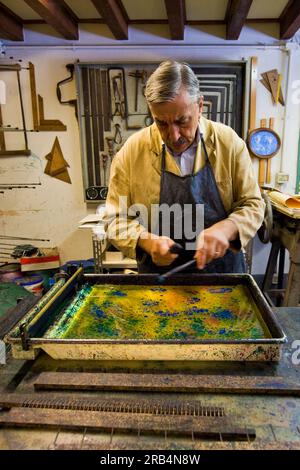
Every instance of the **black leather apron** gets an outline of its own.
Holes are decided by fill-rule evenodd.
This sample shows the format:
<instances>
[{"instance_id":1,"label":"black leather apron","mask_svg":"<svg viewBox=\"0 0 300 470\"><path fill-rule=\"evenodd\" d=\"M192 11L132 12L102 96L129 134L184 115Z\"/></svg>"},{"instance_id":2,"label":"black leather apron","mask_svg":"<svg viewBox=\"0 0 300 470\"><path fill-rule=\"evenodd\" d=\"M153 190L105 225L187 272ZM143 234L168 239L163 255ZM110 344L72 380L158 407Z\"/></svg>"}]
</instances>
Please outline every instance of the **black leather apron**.
<instances>
[{"instance_id":1,"label":"black leather apron","mask_svg":"<svg viewBox=\"0 0 300 470\"><path fill-rule=\"evenodd\" d=\"M208 228L218 222L227 218L227 214L223 205L218 189L214 174L210 163L202 134L200 134L202 144L205 156L205 163L202 169L191 175L179 176L166 170L166 152L165 145L163 145L162 154L160 195L160 205L165 204L171 206L178 203L182 208L188 204L192 211L188 216L189 222L192 221L192 225L193 231L196 227L196 204L200 204L204 206L204 229ZM229 250L227 250L226 254L221 258L216 259L207 264L203 270L199 270L194 268L184 272L213 273L240 273L245 272L245 262L243 253L241 251L236 254ZM180 220L171 217L167 232L164 228L161 217L159 219L157 233L162 236L163 235L167 236L179 243L185 248L195 241L198 235L194 237L194 240L185 238L184 229L184 211L182 210L183 215ZM142 262L138 262L138 269L139 273L158 273L162 274L194 257L195 251L189 249L180 254L176 260L171 264L167 266L158 266L153 263L152 259L149 254L144 258ZM181 237L176 239L176 233L178 233L178 224L182 224L182 233ZM193 166L195 167L196 158Z\"/></svg>"}]
</instances>

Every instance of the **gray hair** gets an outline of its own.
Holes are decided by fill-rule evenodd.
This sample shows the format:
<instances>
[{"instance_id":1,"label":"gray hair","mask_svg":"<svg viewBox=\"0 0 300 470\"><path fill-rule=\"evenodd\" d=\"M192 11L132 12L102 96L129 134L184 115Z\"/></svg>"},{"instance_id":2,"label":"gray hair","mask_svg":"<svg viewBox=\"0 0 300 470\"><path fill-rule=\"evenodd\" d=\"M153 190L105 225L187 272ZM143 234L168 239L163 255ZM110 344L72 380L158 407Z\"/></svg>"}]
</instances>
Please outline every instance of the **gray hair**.
<instances>
[{"instance_id":1,"label":"gray hair","mask_svg":"<svg viewBox=\"0 0 300 470\"><path fill-rule=\"evenodd\" d=\"M156 70L152 73L147 82L145 89L145 96L148 103L159 103L172 101L180 94L180 90L183 86L187 91L193 103L199 101L201 95L200 93L199 82L195 74L188 64L176 62L177 61L168 60L161 63Z\"/></svg>"}]
</instances>

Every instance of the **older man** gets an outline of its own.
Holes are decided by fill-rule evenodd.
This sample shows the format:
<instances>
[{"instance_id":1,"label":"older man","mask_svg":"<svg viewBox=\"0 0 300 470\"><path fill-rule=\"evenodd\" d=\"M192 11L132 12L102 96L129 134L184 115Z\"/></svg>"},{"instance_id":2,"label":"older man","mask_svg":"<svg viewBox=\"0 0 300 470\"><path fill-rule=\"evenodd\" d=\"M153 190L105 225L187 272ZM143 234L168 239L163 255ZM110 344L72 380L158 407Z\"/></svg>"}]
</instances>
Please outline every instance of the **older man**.
<instances>
[{"instance_id":1,"label":"older man","mask_svg":"<svg viewBox=\"0 0 300 470\"><path fill-rule=\"evenodd\" d=\"M264 205L253 172L249 155L245 144L230 127L206 119L202 116L203 98L200 93L198 80L191 68L186 64L173 61L164 61L151 75L146 86L145 94L154 122L151 126L140 131L131 136L113 160L107 202L108 239L128 257L137 257L139 272L163 272L194 257L197 261L197 268L209 273L244 272L245 267L242 249L255 234L263 221ZM148 229L155 209L175 206L182 209L181 220L169 216L166 223L160 211L155 230ZM196 221L199 206L203 208L204 220L202 230L195 234L194 250L186 248L192 246L183 229L178 237L178 228L184 227L186 221L190 226L190 233L197 226ZM184 249L179 255L171 252L175 242L180 243ZM140 207L147 209L146 211L132 210ZM128 209L123 207L126 199Z\"/></svg>"}]
</instances>

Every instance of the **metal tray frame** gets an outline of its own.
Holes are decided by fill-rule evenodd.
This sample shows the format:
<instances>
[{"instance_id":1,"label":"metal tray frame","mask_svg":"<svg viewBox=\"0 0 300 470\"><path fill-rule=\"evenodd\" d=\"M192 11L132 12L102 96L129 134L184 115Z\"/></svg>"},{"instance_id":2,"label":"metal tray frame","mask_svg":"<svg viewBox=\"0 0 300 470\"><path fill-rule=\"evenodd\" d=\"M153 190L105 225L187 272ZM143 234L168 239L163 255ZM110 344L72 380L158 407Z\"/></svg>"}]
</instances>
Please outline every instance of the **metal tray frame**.
<instances>
[{"instance_id":1,"label":"metal tray frame","mask_svg":"<svg viewBox=\"0 0 300 470\"><path fill-rule=\"evenodd\" d=\"M87 282L91 284L142 285L157 285L157 275L147 274L142 275L92 274L84 274L80 268L42 309L35 317L27 322L19 324L7 335L6 341L11 343L13 356L19 359L33 359L38 354L39 350L43 350L54 359L98 360L123 361L133 360L156 361L279 361L282 346L286 341L286 337L274 314L251 275L247 274L232 274L212 275L208 274L176 275L166 279L165 285L234 285L241 284L247 287L259 310L263 320L271 333L272 338L256 339L230 340L226 339L206 340L143 340L129 339L125 340L107 339L49 339L42 336L55 319L57 309L62 302L75 293L82 284Z\"/></svg>"}]
</instances>

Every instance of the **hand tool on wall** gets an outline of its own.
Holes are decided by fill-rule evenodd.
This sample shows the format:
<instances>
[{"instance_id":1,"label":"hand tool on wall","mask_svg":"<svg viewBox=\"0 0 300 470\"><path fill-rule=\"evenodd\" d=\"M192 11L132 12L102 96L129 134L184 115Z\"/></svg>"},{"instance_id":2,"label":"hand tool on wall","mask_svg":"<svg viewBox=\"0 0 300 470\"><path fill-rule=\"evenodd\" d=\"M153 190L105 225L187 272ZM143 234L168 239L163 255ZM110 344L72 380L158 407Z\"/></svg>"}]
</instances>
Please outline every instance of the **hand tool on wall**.
<instances>
[{"instance_id":1,"label":"hand tool on wall","mask_svg":"<svg viewBox=\"0 0 300 470\"><path fill-rule=\"evenodd\" d=\"M101 91L103 107L104 132L105 131L111 131L111 117L112 119L111 102L110 89L108 85L108 77L107 70L101 70L100 74L101 78Z\"/></svg>"},{"instance_id":2,"label":"hand tool on wall","mask_svg":"<svg viewBox=\"0 0 300 470\"><path fill-rule=\"evenodd\" d=\"M6 146L4 134L5 131L3 129L0 133L0 156L17 156L21 155L28 156L31 154L31 150L29 150L28 145L27 132L23 101L21 84L20 77L20 72L22 68L20 64L0 64L0 71L11 71L16 72L17 76L17 82L21 113L22 121L22 125L23 129L19 130L16 126L14 129L16 132L21 131L24 133L25 149L23 150L6 150ZM4 129L7 126L3 126L2 114L1 105L0 108L0 127Z\"/></svg>"},{"instance_id":3,"label":"hand tool on wall","mask_svg":"<svg viewBox=\"0 0 300 470\"><path fill-rule=\"evenodd\" d=\"M114 140L113 138L114 143L119 144L121 144L123 139L122 140L121 128L120 124L115 124L115 131Z\"/></svg>"},{"instance_id":4,"label":"hand tool on wall","mask_svg":"<svg viewBox=\"0 0 300 470\"><path fill-rule=\"evenodd\" d=\"M126 125L126 130L136 130L141 128L142 126L137 125L139 126L134 125L132 126L128 123L129 117L127 95L126 87L125 72L124 68L120 67L110 67L109 69L108 67L109 84L110 84L111 77L115 77L111 74L115 71L119 71L118 75L114 75L117 77L119 85L121 91L120 95L121 99L121 103L122 105L119 111L122 118L125 119ZM115 114L114 112L113 117Z\"/></svg>"},{"instance_id":5,"label":"hand tool on wall","mask_svg":"<svg viewBox=\"0 0 300 470\"><path fill-rule=\"evenodd\" d=\"M149 107L145 97L145 90L148 76L148 72L145 70L143 70L142 83L142 94L147 104L147 114L144 120L144 123L146 127L150 126L153 122L153 118Z\"/></svg>"},{"instance_id":6,"label":"hand tool on wall","mask_svg":"<svg viewBox=\"0 0 300 470\"><path fill-rule=\"evenodd\" d=\"M104 154L102 154L102 159L103 177L103 185L106 186L107 186L107 174L108 162L109 158L108 155Z\"/></svg>"},{"instance_id":7,"label":"hand tool on wall","mask_svg":"<svg viewBox=\"0 0 300 470\"><path fill-rule=\"evenodd\" d=\"M115 151L114 149L115 145L114 138L110 137L106 137L106 139L108 150L108 154L112 162L113 156L114 158Z\"/></svg>"},{"instance_id":8,"label":"hand tool on wall","mask_svg":"<svg viewBox=\"0 0 300 470\"><path fill-rule=\"evenodd\" d=\"M95 162L93 154L92 145L92 140L91 113L91 107L90 98L91 92L90 88L89 71L89 67L82 67L81 71L82 91L83 117L84 139L86 151L86 167L87 171L86 180L86 187L94 186L100 183L96 181L95 168ZM97 155L98 160L100 155Z\"/></svg>"},{"instance_id":9,"label":"hand tool on wall","mask_svg":"<svg viewBox=\"0 0 300 470\"><path fill-rule=\"evenodd\" d=\"M129 73L129 76L135 78L135 102L134 109L137 113L138 109L138 104L139 86L139 82L141 79L143 84L145 80L146 75L147 77L147 73L145 70L139 71L141 70L136 70L135 72Z\"/></svg>"},{"instance_id":10,"label":"hand tool on wall","mask_svg":"<svg viewBox=\"0 0 300 470\"><path fill-rule=\"evenodd\" d=\"M58 100L61 104L68 104L74 107L75 109L75 115L77 120L78 120L77 99L67 100L62 100L61 88L60 87L64 84L73 80L74 76L74 64L66 64L66 67L70 74L70 76L58 82L56 86L56 92Z\"/></svg>"},{"instance_id":11,"label":"hand tool on wall","mask_svg":"<svg viewBox=\"0 0 300 470\"><path fill-rule=\"evenodd\" d=\"M91 100L90 108L91 112L92 141L93 156L94 160L96 184L98 185L101 183L100 178L100 161L98 157L100 151L104 151L104 130L103 126L102 103L101 89L100 76L100 68L97 66L89 68L89 77Z\"/></svg>"},{"instance_id":12,"label":"hand tool on wall","mask_svg":"<svg viewBox=\"0 0 300 470\"><path fill-rule=\"evenodd\" d=\"M126 115L125 103L124 98L124 92L122 78L122 76L123 75L119 74L112 77L113 93L115 108L113 115L113 117L116 116L121 116L122 119L125 119Z\"/></svg>"},{"instance_id":13,"label":"hand tool on wall","mask_svg":"<svg viewBox=\"0 0 300 470\"><path fill-rule=\"evenodd\" d=\"M43 98L38 93L38 98L39 120L39 131L66 131L67 127L59 120L53 119L45 119L44 114L44 109Z\"/></svg>"},{"instance_id":14,"label":"hand tool on wall","mask_svg":"<svg viewBox=\"0 0 300 470\"><path fill-rule=\"evenodd\" d=\"M29 61L29 72L30 80L31 98L32 106L33 120L34 130L39 131L66 131L67 127L59 120L49 120L44 118L44 109L43 98L39 95L37 95L36 88L35 72L34 65ZM38 98L38 104L37 101L37 96Z\"/></svg>"}]
</instances>

